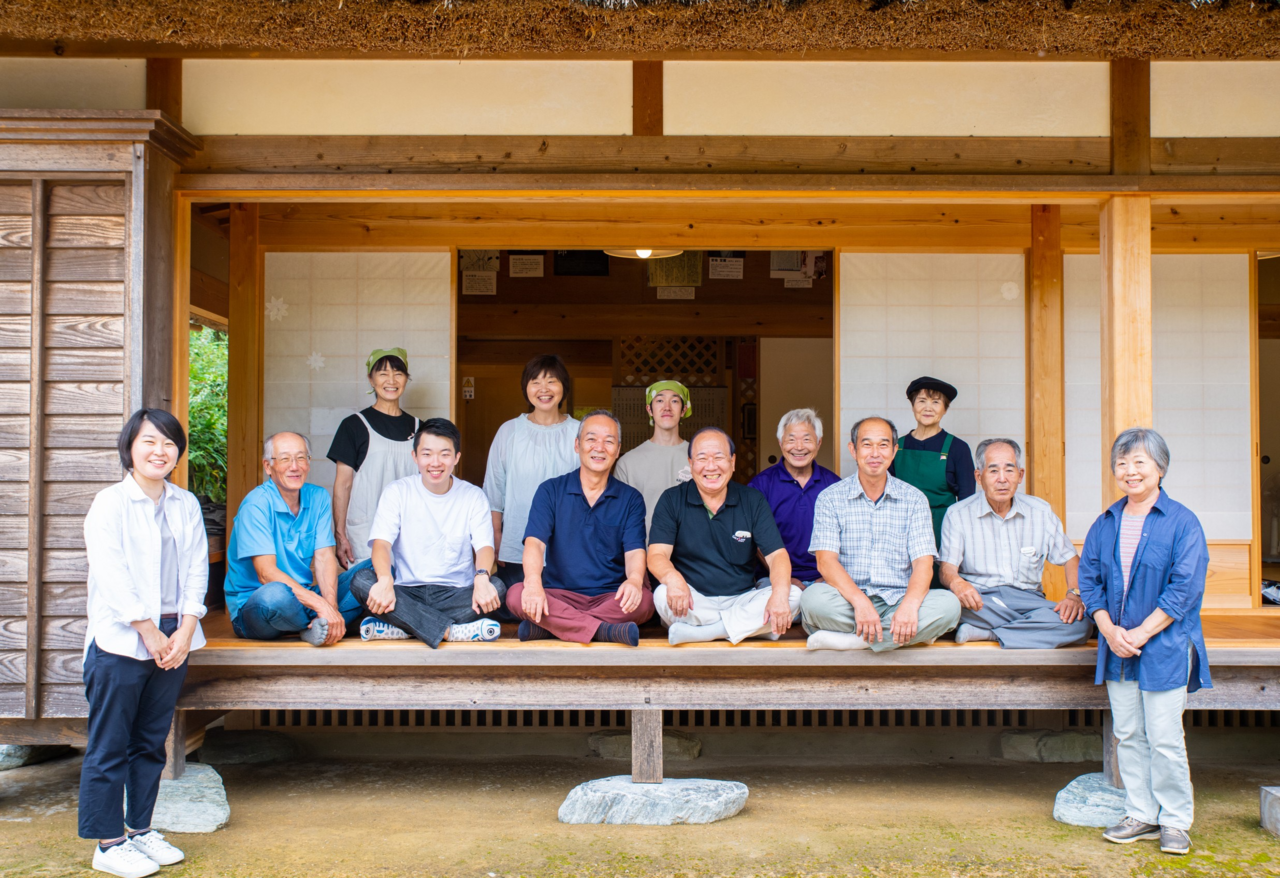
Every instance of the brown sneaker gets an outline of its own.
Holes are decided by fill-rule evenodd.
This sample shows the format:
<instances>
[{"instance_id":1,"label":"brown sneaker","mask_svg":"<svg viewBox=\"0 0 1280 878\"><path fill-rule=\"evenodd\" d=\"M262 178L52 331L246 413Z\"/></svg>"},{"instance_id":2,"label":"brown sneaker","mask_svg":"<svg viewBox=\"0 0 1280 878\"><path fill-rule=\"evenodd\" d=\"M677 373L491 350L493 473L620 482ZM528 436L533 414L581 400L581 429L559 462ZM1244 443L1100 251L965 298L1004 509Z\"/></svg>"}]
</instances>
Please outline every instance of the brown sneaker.
<instances>
[{"instance_id":1,"label":"brown sneaker","mask_svg":"<svg viewBox=\"0 0 1280 878\"><path fill-rule=\"evenodd\" d=\"M1169 827L1161 827L1160 828L1160 847L1163 852L1175 855L1185 855L1189 853L1191 846L1189 835L1186 831Z\"/></svg>"},{"instance_id":2,"label":"brown sneaker","mask_svg":"<svg viewBox=\"0 0 1280 878\"><path fill-rule=\"evenodd\" d=\"M1125 817L1121 822L1103 832L1103 837L1108 841L1119 844L1127 844L1141 840L1162 838L1162 829L1159 825L1145 823L1130 817Z\"/></svg>"}]
</instances>

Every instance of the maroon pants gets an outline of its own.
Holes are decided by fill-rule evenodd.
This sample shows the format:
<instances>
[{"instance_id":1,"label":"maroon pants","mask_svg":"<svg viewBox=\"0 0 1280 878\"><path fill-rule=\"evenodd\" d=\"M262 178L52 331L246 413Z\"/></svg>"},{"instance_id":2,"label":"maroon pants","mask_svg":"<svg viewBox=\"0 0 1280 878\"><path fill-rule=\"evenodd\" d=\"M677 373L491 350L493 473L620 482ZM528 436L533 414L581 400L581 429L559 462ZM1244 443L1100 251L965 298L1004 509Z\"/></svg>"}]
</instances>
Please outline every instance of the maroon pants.
<instances>
[{"instance_id":1,"label":"maroon pants","mask_svg":"<svg viewBox=\"0 0 1280 878\"><path fill-rule=\"evenodd\" d=\"M654 612L652 591L645 586L639 607L630 613L623 612L615 592L592 596L568 590L549 588L545 589L548 609L538 624L561 640L582 643L590 642L602 622L613 623L635 622L639 624L648 620ZM517 618L533 621L522 610L523 582L510 586L506 596L507 607Z\"/></svg>"}]
</instances>

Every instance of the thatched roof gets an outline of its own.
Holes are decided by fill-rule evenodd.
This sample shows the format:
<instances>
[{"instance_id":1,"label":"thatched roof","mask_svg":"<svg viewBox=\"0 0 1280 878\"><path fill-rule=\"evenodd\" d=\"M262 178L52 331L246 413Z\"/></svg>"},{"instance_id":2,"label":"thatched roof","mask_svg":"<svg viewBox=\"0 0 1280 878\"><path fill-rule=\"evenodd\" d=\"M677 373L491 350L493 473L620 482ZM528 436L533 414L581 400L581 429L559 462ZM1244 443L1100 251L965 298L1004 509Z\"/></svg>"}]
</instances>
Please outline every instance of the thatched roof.
<instances>
[{"instance_id":1,"label":"thatched roof","mask_svg":"<svg viewBox=\"0 0 1280 878\"><path fill-rule=\"evenodd\" d=\"M870 50L926 57L939 53L1015 53L1100 57L1280 57L1280 2L1276 0L975 0L695 0L648 0L617 10L618 0L0 0L0 49L67 52L139 49L192 54L264 52L269 54L479 57L583 53L610 56L676 56L686 53L778 53L824 57Z\"/></svg>"}]
</instances>

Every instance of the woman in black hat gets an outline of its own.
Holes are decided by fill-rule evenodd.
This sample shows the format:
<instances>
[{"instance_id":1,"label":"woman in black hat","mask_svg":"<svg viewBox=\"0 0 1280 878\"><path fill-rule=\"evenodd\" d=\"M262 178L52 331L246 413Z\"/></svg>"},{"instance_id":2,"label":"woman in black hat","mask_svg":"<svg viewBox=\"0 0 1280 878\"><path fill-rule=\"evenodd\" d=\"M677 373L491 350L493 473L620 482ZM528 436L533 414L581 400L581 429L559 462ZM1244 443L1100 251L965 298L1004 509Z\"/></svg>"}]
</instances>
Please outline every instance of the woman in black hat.
<instances>
[{"instance_id":1,"label":"woman in black hat","mask_svg":"<svg viewBox=\"0 0 1280 878\"><path fill-rule=\"evenodd\" d=\"M891 474L922 491L930 503L936 545L941 548L941 528L947 509L959 500L967 498L976 491L975 468L970 447L963 440L948 433L940 427L940 421L957 395L957 389L949 383L926 376L912 381L907 389L907 398L911 402L916 423L916 428L899 438L897 452L890 470Z\"/></svg>"}]
</instances>

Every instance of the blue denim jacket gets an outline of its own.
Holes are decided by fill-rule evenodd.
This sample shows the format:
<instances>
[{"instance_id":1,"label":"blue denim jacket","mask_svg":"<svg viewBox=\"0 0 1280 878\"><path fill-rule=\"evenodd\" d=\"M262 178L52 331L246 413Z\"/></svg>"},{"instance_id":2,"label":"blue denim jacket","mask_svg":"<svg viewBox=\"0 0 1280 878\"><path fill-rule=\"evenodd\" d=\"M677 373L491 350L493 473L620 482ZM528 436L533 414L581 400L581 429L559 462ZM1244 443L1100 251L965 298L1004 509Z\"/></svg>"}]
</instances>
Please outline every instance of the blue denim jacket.
<instances>
[{"instance_id":1,"label":"blue denim jacket","mask_svg":"<svg viewBox=\"0 0 1280 878\"><path fill-rule=\"evenodd\" d=\"M1194 513L1162 491L1146 520L1131 568L1130 587L1126 598L1118 552L1119 525L1127 499L1117 501L1093 523L1086 538L1079 565L1079 589L1088 615L1105 608L1115 623L1128 630L1138 626L1158 607L1175 620L1142 647L1140 656L1124 659L1112 654L1105 638L1099 636L1096 684L1106 681L1136 680L1143 691L1162 691L1187 686L1188 692L1212 686L1200 618L1209 553L1202 528Z\"/></svg>"}]
</instances>

